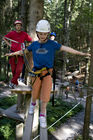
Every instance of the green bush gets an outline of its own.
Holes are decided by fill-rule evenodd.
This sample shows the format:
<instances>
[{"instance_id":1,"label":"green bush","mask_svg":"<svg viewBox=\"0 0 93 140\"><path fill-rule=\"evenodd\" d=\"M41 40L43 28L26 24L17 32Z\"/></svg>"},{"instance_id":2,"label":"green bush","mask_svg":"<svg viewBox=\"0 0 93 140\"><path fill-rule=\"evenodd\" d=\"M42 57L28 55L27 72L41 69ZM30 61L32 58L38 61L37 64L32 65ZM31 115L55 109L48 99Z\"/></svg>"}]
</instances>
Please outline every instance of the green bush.
<instances>
[{"instance_id":1,"label":"green bush","mask_svg":"<svg viewBox=\"0 0 93 140\"><path fill-rule=\"evenodd\" d=\"M15 140L15 135L16 121L14 120L3 117L1 118L0 119L0 140ZM15 96L10 96L12 97L8 97L1 99L0 100L0 107L4 109L8 109L7 108L12 106L12 105L16 104L17 97Z\"/></svg>"},{"instance_id":2,"label":"green bush","mask_svg":"<svg viewBox=\"0 0 93 140\"><path fill-rule=\"evenodd\" d=\"M8 109L7 108L12 106L12 105L16 104L17 100L17 96L15 95L16 96L6 97L2 99L0 99L0 107L4 109Z\"/></svg>"},{"instance_id":3,"label":"green bush","mask_svg":"<svg viewBox=\"0 0 93 140\"><path fill-rule=\"evenodd\" d=\"M0 119L0 140L14 140L15 136L15 131L16 121L8 119L9 118L4 118L4 117Z\"/></svg>"}]
</instances>

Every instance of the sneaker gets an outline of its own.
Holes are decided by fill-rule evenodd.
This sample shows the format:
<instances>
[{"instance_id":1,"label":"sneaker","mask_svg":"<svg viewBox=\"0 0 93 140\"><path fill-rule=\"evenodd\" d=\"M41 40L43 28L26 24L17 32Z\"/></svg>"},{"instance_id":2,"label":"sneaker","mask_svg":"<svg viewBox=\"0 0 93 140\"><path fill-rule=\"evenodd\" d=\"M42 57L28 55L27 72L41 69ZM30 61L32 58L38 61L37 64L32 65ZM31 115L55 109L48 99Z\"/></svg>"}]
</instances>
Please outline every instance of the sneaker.
<instances>
[{"instance_id":1,"label":"sneaker","mask_svg":"<svg viewBox=\"0 0 93 140\"><path fill-rule=\"evenodd\" d=\"M9 86L12 90L13 89L17 87L17 85L12 83L13 82L9 82Z\"/></svg>"},{"instance_id":2,"label":"sneaker","mask_svg":"<svg viewBox=\"0 0 93 140\"><path fill-rule=\"evenodd\" d=\"M25 83L25 79L23 78L22 78L17 79L21 82Z\"/></svg>"},{"instance_id":3,"label":"sneaker","mask_svg":"<svg viewBox=\"0 0 93 140\"><path fill-rule=\"evenodd\" d=\"M9 82L9 87L12 88L13 84L14 83Z\"/></svg>"},{"instance_id":4,"label":"sneaker","mask_svg":"<svg viewBox=\"0 0 93 140\"><path fill-rule=\"evenodd\" d=\"M13 84L13 89L17 88L17 85L15 84Z\"/></svg>"},{"instance_id":5,"label":"sneaker","mask_svg":"<svg viewBox=\"0 0 93 140\"><path fill-rule=\"evenodd\" d=\"M9 82L9 87L12 88L13 88L13 83L11 82Z\"/></svg>"},{"instance_id":6,"label":"sneaker","mask_svg":"<svg viewBox=\"0 0 93 140\"><path fill-rule=\"evenodd\" d=\"M40 116L40 127L45 128L47 127L46 118L45 116Z\"/></svg>"},{"instance_id":7,"label":"sneaker","mask_svg":"<svg viewBox=\"0 0 93 140\"><path fill-rule=\"evenodd\" d=\"M29 109L29 114L34 114L35 105L31 105L33 104L31 102Z\"/></svg>"}]
</instances>

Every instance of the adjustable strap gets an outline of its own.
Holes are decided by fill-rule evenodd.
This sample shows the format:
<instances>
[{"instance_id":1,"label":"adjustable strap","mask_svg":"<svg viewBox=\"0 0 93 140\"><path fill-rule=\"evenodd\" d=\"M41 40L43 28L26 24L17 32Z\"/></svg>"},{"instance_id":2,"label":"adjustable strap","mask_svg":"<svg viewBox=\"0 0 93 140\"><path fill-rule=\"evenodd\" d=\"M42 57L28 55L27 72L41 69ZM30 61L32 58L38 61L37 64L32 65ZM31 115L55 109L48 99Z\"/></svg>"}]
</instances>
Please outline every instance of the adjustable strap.
<instances>
[{"instance_id":1,"label":"adjustable strap","mask_svg":"<svg viewBox=\"0 0 93 140\"><path fill-rule=\"evenodd\" d=\"M50 72L48 68L47 69L47 73L46 74L42 76L42 73L37 76L40 77L40 80L43 80L43 78L49 75L51 75L52 78L52 73Z\"/></svg>"},{"instance_id":2,"label":"adjustable strap","mask_svg":"<svg viewBox=\"0 0 93 140\"><path fill-rule=\"evenodd\" d=\"M42 79L43 81L43 78L51 74L48 72L44 75L43 76L39 76L41 81Z\"/></svg>"}]
</instances>

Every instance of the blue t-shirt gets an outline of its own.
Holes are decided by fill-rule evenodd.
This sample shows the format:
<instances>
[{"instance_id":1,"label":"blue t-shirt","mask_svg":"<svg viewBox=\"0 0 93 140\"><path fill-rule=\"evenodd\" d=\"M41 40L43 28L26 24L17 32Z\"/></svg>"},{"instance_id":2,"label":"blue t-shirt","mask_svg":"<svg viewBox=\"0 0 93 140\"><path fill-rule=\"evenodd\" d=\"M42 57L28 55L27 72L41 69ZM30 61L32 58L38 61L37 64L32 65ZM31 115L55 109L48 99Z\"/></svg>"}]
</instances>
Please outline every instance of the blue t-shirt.
<instances>
[{"instance_id":1,"label":"blue t-shirt","mask_svg":"<svg viewBox=\"0 0 93 140\"><path fill-rule=\"evenodd\" d=\"M49 68L53 68L54 60L54 58L56 50L60 50L60 48L62 45L54 41L50 40L49 40L45 43L40 43L37 41L33 42L31 45L27 47L28 51L32 51L33 57L34 68L38 68L39 69L45 67Z\"/></svg>"}]
</instances>

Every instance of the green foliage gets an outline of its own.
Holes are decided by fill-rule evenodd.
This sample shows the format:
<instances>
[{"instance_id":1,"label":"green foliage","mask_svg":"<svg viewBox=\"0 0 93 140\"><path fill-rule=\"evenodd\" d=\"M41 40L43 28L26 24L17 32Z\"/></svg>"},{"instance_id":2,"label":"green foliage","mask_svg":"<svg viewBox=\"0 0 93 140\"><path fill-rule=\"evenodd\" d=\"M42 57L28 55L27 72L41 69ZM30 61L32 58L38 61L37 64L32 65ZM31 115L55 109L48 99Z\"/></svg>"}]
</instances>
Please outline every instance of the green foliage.
<instances>
[{"instance_id":1,"label":"green foliage","mask_svg":"<svg viewBox=\"0 0 93 140\"><path fill-rule=\"evenodd\" d=\"M1 118L0 119L0 140L15 140L15 135L16 121L14 121L14 120L3 117ZM12 97L8 97L1 99L0 100L0 107L4 109L8 109L6 108L10 107L16 103L17 97L15 96L10 96Z\"/></svg>"},{"instance_id":2,"label":"green foliage","mask_svg":"<svg viewBox=\"0 0 93 140\"><path fill-rule=\"evenodd\" d=\"M49 20L51 24L51 30L55 32L56 32L57 36L56 39L57 41L63 44L66 42L68 43L68 46L70 46L75 49L85 52L88 52L90 46L90 42L91 34L93 31L93 1L83 0L82 2L81 0L67 1L67 4L65 8L65 0L45 0L44 7L44 18L45 18ZM69 70L69 65L72 66L73 71L75 71L77 69L79 69L79 64L82 60L82 58L78 56L79 57L76 57L72 55L67 55L67 60L68 58L69 62L70 63L66 64ZM58 58L62 58L62 56L57 56ZM64 22L66 25L66 30L64 24ZM68 37L67 39L67 35L68 33ZM84 60L83 60L84 62L86 61ZM67 40L68 38L68 42Z\"/></svg>"},{"instance_id":3,"label":"green foliage","mask_svg":"<svg viewBox=\"0 0 93 140\"><path fill-rule=\"evenodd\" d=\"M12 96L10 97L5 97L7 98L0 99L0 107L4 109L8 109L6 108L13 106L11 105L16 104L17 100L17 96Z\"/></svg>"},{"instance_id":4,"label":"green foliage","mask_svg":"<svg viewBox=\"0 0 93 140\"><path fill-rule=\"evenodd\" d=\"M80 135L76 137L75 136L74 140L83 140L82 136ZM90 137L88 140L92 140Z\"/></svg>"},{"instance_id":5,"label":"green foliage","mask_svg":"<svg viewBox=\"0 0 93 140\"><path fill-rule=\"evenodd\" d=\"M15 138L14 139L15 135L14 137L15 132L14 134L15 131L16 121L5 118L1 118L3 119L0 119L0 140L14 140Z\"/></svg>"}]
</instances>

